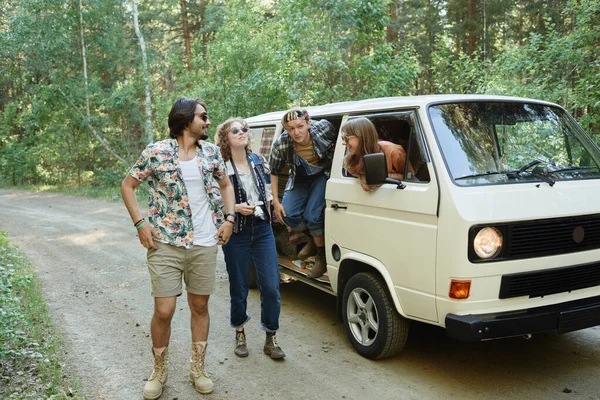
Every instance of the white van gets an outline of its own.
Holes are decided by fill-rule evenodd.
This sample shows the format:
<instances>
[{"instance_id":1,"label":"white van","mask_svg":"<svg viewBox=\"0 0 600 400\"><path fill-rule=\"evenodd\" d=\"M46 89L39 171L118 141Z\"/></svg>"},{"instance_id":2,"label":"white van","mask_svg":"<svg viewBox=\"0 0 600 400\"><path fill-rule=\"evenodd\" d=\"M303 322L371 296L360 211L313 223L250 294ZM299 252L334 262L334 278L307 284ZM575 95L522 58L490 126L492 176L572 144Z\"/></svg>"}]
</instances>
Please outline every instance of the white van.
<instances>
[{"instance_id":1,"label":"white van","mask_svg":"<svg viewBox=\"0 0 600 400\"><path fill-rule=\"evenodd\" d=\"M295 246L286 245L287 231L275 223L281 270L299 280L337 296L337 303L350 343L365 357L377 359L393 356L402 349L407 339L409 319L444 327L449 336L470 342L548 331L567 332L600 325L600 151L570 115L558 105L531 99L476 95L431 96L384 98L307 107L311 120L328 119L338 132L330 179L326 191L325 230L328 273L319 280L306 278L304 264L294 259ZM402 184L388 178L382 153L368 160L367 181L384 184L373 192L362 191L359 181L343 170L344 148L339 133L346 120L361 116L372 120L381 139L403 145L415 173L405 172ZM268 157L272 141L282 132L280 111L247 118L253 134L253 150Z\"/></svg>"}]
</instances>

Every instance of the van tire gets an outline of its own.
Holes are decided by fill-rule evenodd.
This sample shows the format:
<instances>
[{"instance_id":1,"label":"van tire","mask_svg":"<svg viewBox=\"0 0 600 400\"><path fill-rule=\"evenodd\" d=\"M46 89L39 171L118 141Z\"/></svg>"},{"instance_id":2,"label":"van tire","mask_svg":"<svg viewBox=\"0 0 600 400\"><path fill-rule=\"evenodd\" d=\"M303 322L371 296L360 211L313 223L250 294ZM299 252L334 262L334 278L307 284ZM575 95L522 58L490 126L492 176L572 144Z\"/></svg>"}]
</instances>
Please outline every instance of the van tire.
<instances>
[{"instance_id":1,"label":"van tire","mask_svg":"<svg viewBox=\"0 0 600 400\"><path fill-rule=\"evenodd\" d=\"M396 310L384 282L379 277L367 272L362 272L351 277L344 289L342 307L342 315L345 330L349 340L358 353L369 359L382 359L392 357L399 353L403 348L408 337L409 321L400 315ZM370 326L376 327L377 331L373 330Z\"/></svg>"}]
</instances>

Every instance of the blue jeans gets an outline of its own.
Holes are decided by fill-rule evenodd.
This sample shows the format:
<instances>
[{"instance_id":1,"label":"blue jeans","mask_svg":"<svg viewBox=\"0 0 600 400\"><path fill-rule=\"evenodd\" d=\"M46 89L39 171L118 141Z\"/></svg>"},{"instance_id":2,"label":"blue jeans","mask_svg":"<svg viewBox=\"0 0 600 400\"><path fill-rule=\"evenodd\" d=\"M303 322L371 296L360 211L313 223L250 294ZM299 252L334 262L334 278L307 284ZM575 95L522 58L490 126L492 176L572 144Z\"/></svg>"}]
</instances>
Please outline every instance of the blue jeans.
<instances>
[{"instance_id":1,"label":"blue jeans","mask_svg":"<svg viewBox=\"0 0 600 400\"><path fill-rule=\"evenodd\" d=\"M325 193L327 178L324 174L321 174L313 180L307 181L300 181L296 180L292 189L285 191L282 201L282 205L286 214L284 221L293 231L303 231L307 228L313 237L324 236L324 209L326 204L325 199Z\"/></svg>"},{"instance_id":2,"label":"blue jeans","mask_svg":"<svg viewBox=\"0 0 600 400\"><path fill-rule=\"evenodd\" d=\"M222 247L229 277L230 289L230 322L232 327L236 328L241 327L251 319L247 312L247 299L249 287L250 265L253 260L256 274L257 284L261 294L261 327L268 332L276 332L279 328L279 319L281 304L279 285L280 279L276 247L272 227L268 222L255 217L247 217L246 223L241 232L233 234L227 244Z\"/></svg>"}]
</instances>

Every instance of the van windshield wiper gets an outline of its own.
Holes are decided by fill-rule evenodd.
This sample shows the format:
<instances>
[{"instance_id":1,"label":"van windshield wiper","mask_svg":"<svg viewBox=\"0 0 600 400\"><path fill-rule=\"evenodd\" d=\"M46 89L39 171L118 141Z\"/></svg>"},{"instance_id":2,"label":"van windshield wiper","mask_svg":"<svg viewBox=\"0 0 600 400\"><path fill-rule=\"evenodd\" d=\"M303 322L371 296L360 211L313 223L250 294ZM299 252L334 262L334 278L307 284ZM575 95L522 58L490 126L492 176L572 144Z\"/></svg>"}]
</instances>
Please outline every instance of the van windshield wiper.
<instances>
[{"instance_id":1,"label":"van windshield wiper","mask_svg":"<svg viewBox=\"0 0 600 400\"><path fill-rule=\"evenodd\" d=\"M533 171L509 170L504 171L490 171L483 173L467 175L456 178L454 180L461 180L465 179L483 177L493 175L503 174L512 177L517 176L521 177L524 172L529 174L534 177L542 181L547 183L551 186L554 186L555 181L550 178L546 176Z\"/></svg>"},{"instance_id":2,"label":"van windshield wiper","mask_svg":"<svg viewBox=\"0 0 600 400\"><path fill-rule=\"evenodd\" d=\"M528 173L532 176L541 180L549 184L550 187L554 186L555 182L554 180L549 177L538 173L534 170L526 172Z\"/></svg>"},{"instance_id":3,"label":"van windshield wiper","mask_svg":"<svg viewBox=\"0 0 600 400\"><path fill-rule=\"evenodd\" d=\"M588 171L594 170L598 171L598 167L592 166L569 166L553 170L550 172L555 173L571 172Z\"/></svg>"},{"instance_id":4,"label":"van windshield wiper","mask_svg":"<svg viewBox=\"0 0 600 400\"><path fill-rule=\"evenodd\" d=\"M503 174L507 175L511 175L515 174L519 176L520 172L516 170L508 170L506 171L490 171L482 173L467 175L455 178L455 180L459 180L472 178L483 177L493 175Z\"/></svg>"}]
</instances>

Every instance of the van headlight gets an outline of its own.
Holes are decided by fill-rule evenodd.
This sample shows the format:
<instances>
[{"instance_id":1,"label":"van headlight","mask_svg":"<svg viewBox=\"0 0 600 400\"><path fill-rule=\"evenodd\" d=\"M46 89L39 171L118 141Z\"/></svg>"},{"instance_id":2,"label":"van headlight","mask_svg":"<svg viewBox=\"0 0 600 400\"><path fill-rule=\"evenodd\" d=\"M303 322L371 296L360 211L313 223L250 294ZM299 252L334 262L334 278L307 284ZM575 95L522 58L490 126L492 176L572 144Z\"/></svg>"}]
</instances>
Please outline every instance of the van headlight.
<instances>
[{"instance_id":1,"label":"van headlight","mask_svg":"<svg viewBox=\"0 0 600 400\"><path fill-rule=\"evenodd\" d=\"M490 259L495 257L502 251L503 238L501 233L496 227L485 227L478 232L473 240L473 248L478 257L482 259Z\"/></svg>"}]
</instances>

